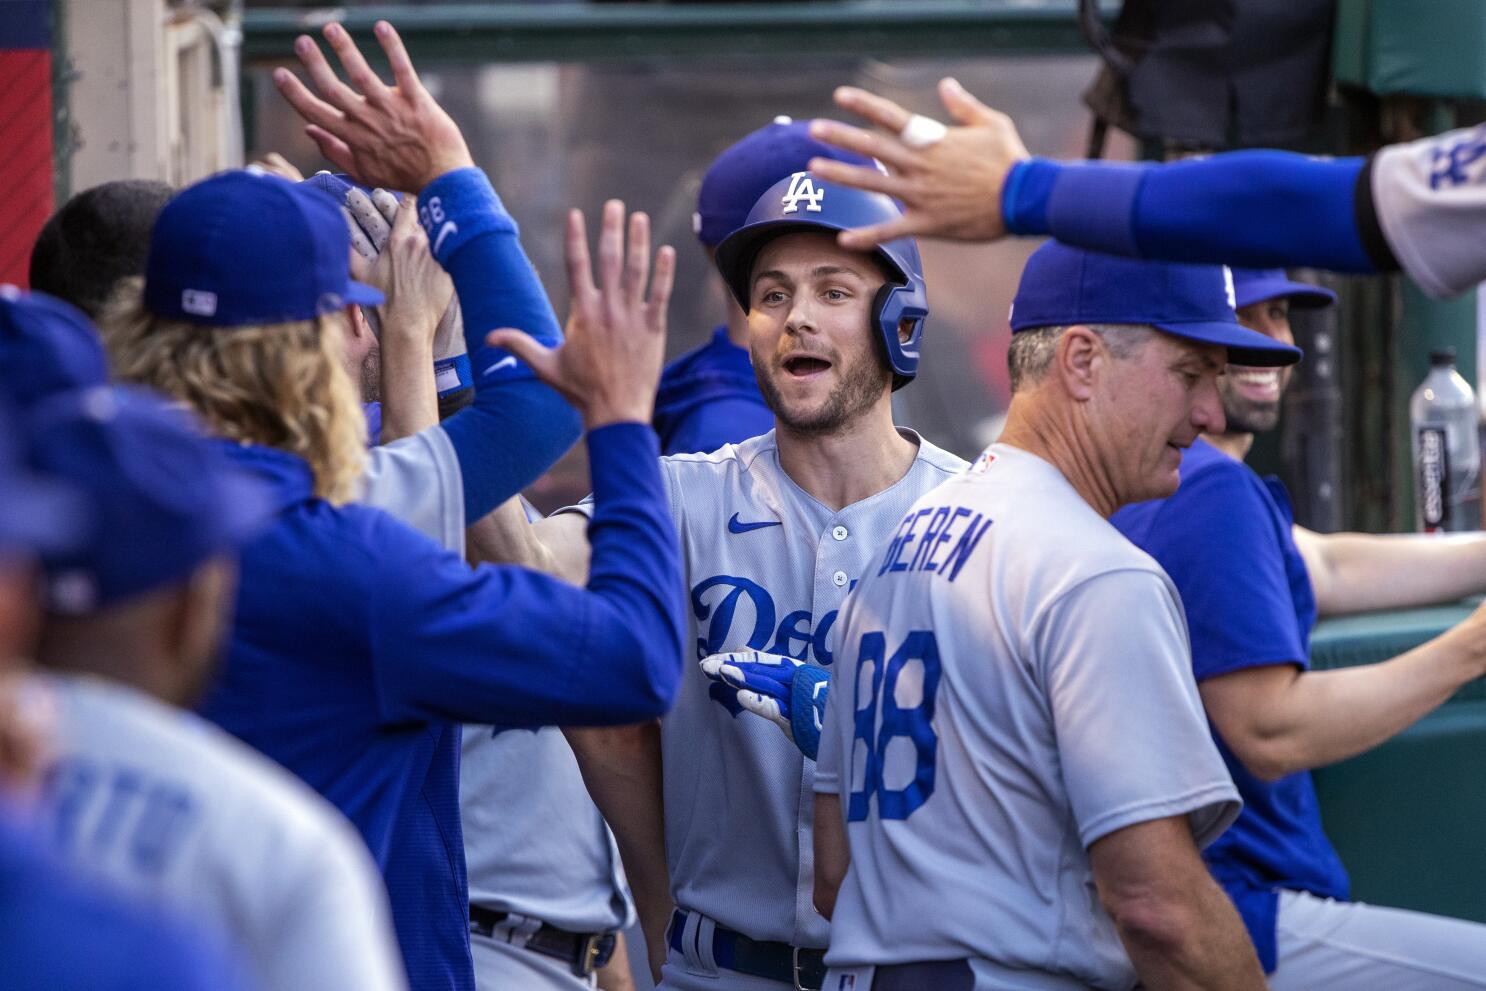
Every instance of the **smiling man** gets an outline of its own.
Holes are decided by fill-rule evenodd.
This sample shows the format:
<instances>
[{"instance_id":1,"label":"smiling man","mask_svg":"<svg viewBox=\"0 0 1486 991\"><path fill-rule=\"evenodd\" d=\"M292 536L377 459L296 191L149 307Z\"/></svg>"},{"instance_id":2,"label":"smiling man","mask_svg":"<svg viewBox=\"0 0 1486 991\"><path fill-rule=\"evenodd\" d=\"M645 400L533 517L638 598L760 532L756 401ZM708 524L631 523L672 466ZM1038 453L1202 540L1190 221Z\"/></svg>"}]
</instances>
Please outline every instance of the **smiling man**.
<instances>
[{"instance_id":1,"label":"smiling man","mask_svg":"<svg viewBox=\"0 0 1486 991\"><path fill-rule=\"evenodd\" d=\"M1233 827L1205 852L1209 867L1239 908L1274 990L1344 987L1367 990L1486 988L1486 927L1457 920L1350 902L1348 875L1323 830L1309 769L1351 757L1387 740L1449 698L1458 687L1486 672L1482 611L1431 642L1381 664L1327 671L1308 671L1308 638L1317 616L1447 601L1486 590L1486 539L1478 534L1445 540L1423 535L1318 534L1294 524L1287 493L1277 478L1262 479L1243 463L1257 432L1275 428L1290 370L1254 368L1235 361L1218 383L1227 425L1207 431L1182 460L1180 489L1169 498L1126 507L1110 520L1168 571L1184 603L1199 693L1245 808ZM1291 343L1290 307L1330 305L1335 297L1325 289L1288 280L1282 270L1234 270L1239 321L1279 343Z\"/></svg>"},{"instance_id":2,"label":"smiling man","mask_svg":"<svg viewBox=\"0 0 1486 991\"><path fill-rule=\"evenodd\" d=\"M761 391L774 415L775 430L711 453L673 456L662 460L672 513L682 541L695 660L720 651L759 649L789 655L816 670L831 664L832 627L846 594L911 503L964 468L964 462L892 423L891 393L916 375L928 301L918 251L912 240L891 242L871 252L846 251L834 243L837 231L895 216L898 208L886 197L832 186L801 172L782 177L755 205L746 223L717 246L717 267L747 316L748 346ZM812 762L767 723L744 714L734 689L712 683L690 664L674 710L659 723L622 730L569 733L595 798L615 832L631 879L662 988L704 991L761 991L820 986L828 924L811 906ZM534 534L563 573L574 578L585 571L588 551L585 516L566 511L536 525Z\"/></svg>"}]
</instances>

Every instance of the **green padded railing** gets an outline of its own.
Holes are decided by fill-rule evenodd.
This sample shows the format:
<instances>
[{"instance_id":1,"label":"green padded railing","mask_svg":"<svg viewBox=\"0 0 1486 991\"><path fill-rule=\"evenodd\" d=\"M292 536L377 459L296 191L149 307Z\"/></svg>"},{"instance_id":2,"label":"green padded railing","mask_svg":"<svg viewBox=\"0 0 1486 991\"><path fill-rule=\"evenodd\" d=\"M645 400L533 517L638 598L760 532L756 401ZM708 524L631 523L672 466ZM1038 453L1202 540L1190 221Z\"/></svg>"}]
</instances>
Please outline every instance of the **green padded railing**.
<instances>
[{"instance_id":1,"label":"green padded railing","mask_svg":"<svg viewBox=\"0 0 1486 991\"><path fill-rule=\"evenodd\" d=\"M1451 701L1387 743L1359 757L1316 771L1315 779L1326 829L1352 876L1355 899L1486 922L1486 748L1486 684L1479 679L1458 692ZM1327 620L1318 624L1312 639L1312 663L1317 670L1381 662L1415 647L1459 622L1473 609L1471 603L1385 612Z\"/></svg>"}]
</instances>

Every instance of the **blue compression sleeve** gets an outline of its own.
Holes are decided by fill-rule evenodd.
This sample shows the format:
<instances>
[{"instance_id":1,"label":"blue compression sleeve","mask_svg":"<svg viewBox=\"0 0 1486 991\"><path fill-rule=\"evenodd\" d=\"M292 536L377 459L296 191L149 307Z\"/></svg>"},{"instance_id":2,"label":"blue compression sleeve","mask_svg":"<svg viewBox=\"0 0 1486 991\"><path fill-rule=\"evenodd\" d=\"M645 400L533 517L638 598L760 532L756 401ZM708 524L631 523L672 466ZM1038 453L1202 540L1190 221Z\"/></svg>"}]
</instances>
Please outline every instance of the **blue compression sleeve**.
<instances>
[{"instance_id":1,"label":"blue compression sleeve","mask_svg":"<svg viewBox=\"0 0 1486 991\"><path fill-rule=\"evenodd\" d=\"M459 297L475 392L473 403L442 423L460 461L467 523L475 521L537 479L576 442L582 431L578 413L513 356L483 344L487 332L503 327L519 328L550 347L562 343L561 328L536 272L520 246L517 227L481 170L469 167L445 174L427 186L419 196L419 213L437 260L450 273Z\"/></svg>"},{"instance_id":2,"label":"blue compression sleeve","mask_svg":"<svg viewBox=\"0 0 1486 991\"><path fill-rule=\"evenodd\" d=\"M1377 271L1358 232L1355 198L1363 158L1323 159L1276 151L1241 151L1181 162L1136 164L1093 162L1061 163L1035 158L1014 167L1003 186L1003 211L1009 231L1019 234L1048 234L1069 244L1110 253L1181 261L1263 267L1309 266L1362 274Z\"/></svg>"},{"instance_id":3,"label":"blue compression sleeve","mask_svg":"<svg viewBox=\"0 0 1486 991\"><path fill-rule=\"evenodd\" d=\"M592 550L590 573L584 589L524 567L486 564L474 569L389 517L376 538L378 571L371 577L369 618L378 669L374 684L386 721L441 719L516 727L551 725L619 725L657 718L670 708L682 676L685 595L680 553L661 472L657 438L647 424L619 423L599 428L587 435L596 507L588 529Z\"/></svg>"}]
</instances>

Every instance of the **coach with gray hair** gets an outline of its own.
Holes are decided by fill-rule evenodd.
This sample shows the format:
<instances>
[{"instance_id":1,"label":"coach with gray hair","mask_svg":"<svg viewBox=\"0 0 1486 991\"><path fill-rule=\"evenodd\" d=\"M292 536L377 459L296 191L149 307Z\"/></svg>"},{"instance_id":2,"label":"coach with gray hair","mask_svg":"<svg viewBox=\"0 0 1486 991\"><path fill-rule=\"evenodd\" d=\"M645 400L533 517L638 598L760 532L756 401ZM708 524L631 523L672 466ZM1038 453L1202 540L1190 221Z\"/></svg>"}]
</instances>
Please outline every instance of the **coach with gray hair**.
<instances>
[{"instance_id":1,"label":"coach with gray hair","mask_svg":"<svg viewBox=\"0 0 1486 991\"><path fill-rule=\"evenodd\" d=\"M1261 989L1263 975L1234 907L1208 873L1198 850L1223 832L1240 810L1238 796L1209 733L1192 675L1180 602L1167 576L1107 522L1119 505L1175 491L1183 449L1223 422L1216 381L1228 359L1266 365L1293 363L1300 353L1237 324L1226 269L1123 260L1051 243L1028 260L1014 305L1010 354L1013 395L1004 434L967 471L919 500L856 589L838 621L834 678L846 689L830 691L816 777L816 904L833 918L826 988L903 989L1041 988Z\"/></svg>"}]
</instances>

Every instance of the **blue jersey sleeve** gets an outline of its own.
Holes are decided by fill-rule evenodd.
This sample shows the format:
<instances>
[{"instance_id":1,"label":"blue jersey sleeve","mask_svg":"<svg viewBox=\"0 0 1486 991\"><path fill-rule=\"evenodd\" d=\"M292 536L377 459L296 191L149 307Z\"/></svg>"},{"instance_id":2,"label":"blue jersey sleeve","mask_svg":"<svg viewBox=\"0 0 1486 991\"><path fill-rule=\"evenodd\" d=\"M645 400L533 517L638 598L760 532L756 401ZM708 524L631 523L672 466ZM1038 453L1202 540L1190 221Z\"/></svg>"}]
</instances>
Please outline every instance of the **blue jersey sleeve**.
<instances>
[{"instance_id":1,"label":"blue jersey sleeve","mask_svg":"<svg viewBox=\"0 0 1486 991\"><path fill-rule=\"evenodd\" d=\"M1050 235L1070 245L1127 256L1156 257L1173 261L1264 267L1312 266L1347 272L1368 273L1397 266L1370 236L1371 197L1362 176L1363 158L1323 159L1276 151L1241 151L1173 163L1056 162L1035 158L1015 165L1003 187L1002 206L1008 230L1017 234Z\"/></svg>"},{"instance_id":2,"label":"blue jersey sleeve","mask_svg":"<svg viewBox=\"0 0 1486 991\"><path fill-rule=\"evenodd\" d=\"M1184 479L1178 493L1159 506L1145 538L1136 542L1164 568L1179 591L1188 624L1195 677L1198 681L1244 668L1280 664L1307 665L1306 631L1301 630L1283 556L1282 542L1288 535L1276 532L1281 522L1266 501L1261 482L1243 464L1218 465Z\"/></svg>"},{"instance_id":3,"label":"blue jersey sleeve","mask_svg":"<svg viewBox=\"0 0 1486 991\"><path fill-rule=\"evenodd\" d=\"M669 708L681 677L684 599L679 549L661 477L656 437L647 425L625 423L594 430L588 438L596 507L589 529L592 552L589 581L584 589L523 567L486 565L471 571L464 562L389 518L374 539L380 549L371 612L376 688L386 720L439 719L517 727L630 724L658 717Z\"/></svg>"},{"instance_id":4,"label":"blue jersey sleeve","mask_svg":"<svg viewBox=\"0 0 1486 991\"><path fill-rule=\"evenodd\" d=\"M562 342L560 325L534 269L521 247L517 227L481 170L469 168L448 173L427 186L419 196L419 213L436 257L453 279L463 315L465 339L475 391L473 403L442 423L460 461L467 521L475 521L538 478L575 443L582 431L579 416L557 393L534 379L532 373L511 354L484 345L488 331L514 326L551 347Z\"/></svg>"}]
</instances>

